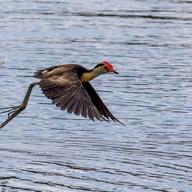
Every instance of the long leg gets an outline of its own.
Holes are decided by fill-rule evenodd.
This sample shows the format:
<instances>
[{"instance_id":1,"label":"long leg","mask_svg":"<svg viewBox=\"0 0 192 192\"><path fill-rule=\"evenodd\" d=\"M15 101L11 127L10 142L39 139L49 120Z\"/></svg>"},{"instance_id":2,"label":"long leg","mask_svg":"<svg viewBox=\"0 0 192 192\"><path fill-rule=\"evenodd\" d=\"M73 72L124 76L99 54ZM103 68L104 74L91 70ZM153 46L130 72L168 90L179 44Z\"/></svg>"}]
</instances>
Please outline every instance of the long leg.
<instances>
[{"instance_id":1,"label":"long leg","mask_svg":"<svg viewBox=\"0 0 192 192\"><path fill-rule=\"evenodd\" d=\"M2 128L8 123L21 112L25 109L28 103L33 87L39 83L37 82L33 82L35 83L31 83L28 88L27 92L22 102L19 106L12 107L2 108L0 109L6 109L6 110L0 113L1 115L1 113L5 113L8 112L8 116L6 120L1 124L0 125L0 129Z\"/></svg>"}]
</instances>

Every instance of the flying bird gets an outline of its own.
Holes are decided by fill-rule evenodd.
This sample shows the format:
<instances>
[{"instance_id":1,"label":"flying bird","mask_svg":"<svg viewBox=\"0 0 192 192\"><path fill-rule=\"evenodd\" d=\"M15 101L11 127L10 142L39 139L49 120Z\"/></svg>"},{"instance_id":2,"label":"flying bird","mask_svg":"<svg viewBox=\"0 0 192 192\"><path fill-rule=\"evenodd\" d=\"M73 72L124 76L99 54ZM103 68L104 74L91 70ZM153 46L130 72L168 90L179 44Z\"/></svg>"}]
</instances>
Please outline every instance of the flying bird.
<instances>
[{"instance_id":1,"label":"flying bird","mask_svg":"<svg viewBox=\"0 0 192 192\"><path fill-rule=\"evenodd\" d=\"M93 87L89 81L90 81L100 75L108 73L113 73L118 74L118 72L113 69L113 65L107 61L103 61L95 66L93 69L87 69L81 65L73 64L66 64L54 66L40 70L39 70L33 75L41 81L31 83L28 88L27 92L21 104L17 106L13 107L0 108L4 110L0 113L9 113L7 118L1 125L0 123L0 128L4 127L10 121L26 108L27 104L33 88L35 85L39 85L42 91L47 98L52 100L53 105L54 104L62 110L67 110L67 112L72 113L76 115L80 115L86 118L88 118L94 121L96 119L102 121L111 121L118 122L122 124L110 111L104 103Z\"/></svg>"}]
</instances>

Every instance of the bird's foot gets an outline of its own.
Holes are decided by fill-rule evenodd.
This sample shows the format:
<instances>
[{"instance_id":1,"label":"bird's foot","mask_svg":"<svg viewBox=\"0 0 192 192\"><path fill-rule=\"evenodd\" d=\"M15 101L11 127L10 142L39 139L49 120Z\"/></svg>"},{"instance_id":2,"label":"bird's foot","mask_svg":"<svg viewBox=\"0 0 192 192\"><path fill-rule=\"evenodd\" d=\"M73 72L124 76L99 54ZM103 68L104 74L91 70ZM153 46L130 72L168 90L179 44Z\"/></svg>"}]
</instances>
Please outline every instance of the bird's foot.
<instances>
[{"instance_id":1,"label":"bird's foot","mask_svg":"<svg viewBox=\"0 0 192 192\"><path fill-rule=\"evenodd\" d=\"M10 121L15 117L22 111L26 108L25 107L22 103L21 105L12 107L8 107L0 108L0 110L4 110L5 111L1 111L0 114L7 113L8 113L8 117L7 118L4 122L0 124L0 129L2 128Z\"/></svg>"},{"instance_id":2,"label":"bird's foot","mask_svg":"<svg viewBox=\"0 0 192 192\"><path fill-rule=\"evenodd\" d=\"M0 108L0 110L4 110L0 112L0 114L7 113L9 114L10 113L18 108L20 106L15 106L11 107L6 107Z\"/></svg>"}]
</instances>

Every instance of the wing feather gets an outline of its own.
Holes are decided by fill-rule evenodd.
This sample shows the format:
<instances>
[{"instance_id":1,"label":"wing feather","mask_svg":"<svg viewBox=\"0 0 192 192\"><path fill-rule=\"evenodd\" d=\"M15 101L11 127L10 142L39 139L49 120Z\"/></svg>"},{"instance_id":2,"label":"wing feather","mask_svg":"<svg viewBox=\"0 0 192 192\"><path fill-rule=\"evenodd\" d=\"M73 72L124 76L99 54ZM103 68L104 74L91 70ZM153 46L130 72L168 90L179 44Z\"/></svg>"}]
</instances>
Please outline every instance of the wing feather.
<instances>
[{"instance_id":1,"label":"wing feather","mask_svg":"<svg viewBox=\"0 0 192 192\"><path fill-rule=\"evenodd\" d=\"M83 82L83 85L90 97L94 105L103 117L109 120L110 119L116 122L118 122L122 124L115 116L111 113L107 107L103 102L97 93L89 82Z\"/></svg>"},{"instance_id":2,"label":"wing feather","mask_svg":"<svg viewBox=\"0 0 192 192\"><path fill-rule=\"evenodd\" d=\"M78 97L76 97L72 100L71 100L70 104L67 110L68 113L71 113L75 110L76 104Z\"/></svg>"},{"instance_id":3,"label":"wing feather","mask_svg":"<svg viewBox=\"0 0 192 192\"><path fill-rule=\"evenodd\" d=\"M82 84L76 72L72 71L68 71L68 73L63 73L63 74L59 76L55 73L54 72L54 76L47 76L41 79L40 84L42 91L48 98L52 100L52 103L56 104L57 107L60 107L61 110L67 110L67 112L77 114L75 115L80 115L84 117L87 117L94 121L95 119L102 120L106 120L102 115L98 109L94 104L86 90Z\"/></svg>"}]
</instances>

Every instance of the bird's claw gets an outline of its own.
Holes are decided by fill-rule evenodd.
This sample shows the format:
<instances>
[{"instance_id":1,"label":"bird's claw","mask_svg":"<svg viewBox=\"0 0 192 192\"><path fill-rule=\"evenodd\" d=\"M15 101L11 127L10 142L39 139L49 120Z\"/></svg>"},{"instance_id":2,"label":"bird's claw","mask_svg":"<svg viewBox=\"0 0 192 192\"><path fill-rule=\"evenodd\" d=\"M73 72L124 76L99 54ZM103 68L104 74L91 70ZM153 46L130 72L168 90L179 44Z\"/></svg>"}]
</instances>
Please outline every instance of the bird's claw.
<instances>
[{"instance_id":1,"label":"bird's claw","mask_svg":"<svg viewBox=\"0 0 192 192\"><path fill-rule=\"evenodd\" d=\"M11 111L8 113L8 118L14 113L19 109L15 109Z\"/></svg>"},{"instance_id":2,"label":"bird's claw","mask_svg":"<svg viewBox=\"0 0 192 192\"><path fill-rule=\"evenodd\" d=\"M11 107L6 107L0 108L1 111L3 109L5 111L0 112L0 114L6 113L9 112L10 113L18 108L20 106L15 106Z\"/></svg>"},{"instance_id":3,"label":"bird's claw","mask_svg":"<svg viewBox=\"0 0 192 192\"><path fill-rule=\"evenodd\" d=\"M23 110L26 108L21 104L22 105L12 107L8 107L0 108L0 109L4 109L4 111L0 112L0 114L7 113L8 111L8 116L6 120L2 123L0 125L0 129L4 127L8 122L16 116Z\"/></svg>"}]
</instances>

